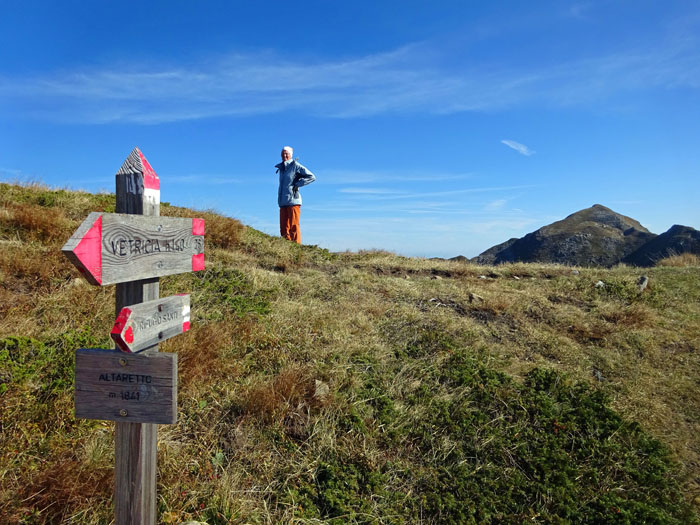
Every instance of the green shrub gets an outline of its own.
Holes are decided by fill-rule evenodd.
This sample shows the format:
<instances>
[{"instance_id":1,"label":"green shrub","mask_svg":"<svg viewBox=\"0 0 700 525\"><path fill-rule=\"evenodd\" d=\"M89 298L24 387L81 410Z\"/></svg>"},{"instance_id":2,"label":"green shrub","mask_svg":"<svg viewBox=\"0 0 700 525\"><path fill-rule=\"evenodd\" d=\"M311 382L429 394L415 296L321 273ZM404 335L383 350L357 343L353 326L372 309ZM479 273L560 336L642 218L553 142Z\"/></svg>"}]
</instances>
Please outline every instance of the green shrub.
<instances>
[{"instance_id":1,"label":"green shrub","mask_svg":"<svg viewBox=\"0 0 700 525\"><path fill-rule=\"evenodd\" d=\"M624 420L609 407L609 399L601 392L571 381L552 370L534 368L521 383L484 365L469 349L458 349L440 365L425 369L419 387L405 394L389 395L390 372L370 366L356 397L366 402L354 405L346 420L362 421L364 439L373 439L389 456L401 458L394 467L387 463L371 468L344 458L319 462L314 491L307 492L322 518L331 519L342 513L361 523L355 512L370 512L362 504L371 496L357 488L358 481L373 486L364 476L388 481L387 471L394 471L392 491L379 489L371 494L381 516L401 516L398 522L465 523L519 523L532 520L544 523L691 523L695 515L683 499L678 469L666 448L635 423ZM406 366L407 357L401 357L396 366ZM358 430L349 426L338 429L343 431Z\"/></svg>"},{"instance_id":2,"label":"green shrub","mask_svg":"<svg viewBox=\"0 0 700 525\"><path fill-rule=\"evenodd\" d=\"M361 456L352 456L335 452L327 451L319 462L311 480L304 480L286 494L285 502L295 504L297 516L307 518L321 518L330 524L341 525L347 523L376 523L375 500L383 495L383 489L386 479L385 475L371 465L367 459Z\"/></svg>"},{"instance_id":3,"label":"green shrub","mask_svg":"<svg viewBox=\"0 0 700 525\"><path fill-rule=\"evenodd\" d=\"M224 268L213 268L192 274L189 278L193 280L192 303L197 305L197 310L213 320L220 320L232 313L240 316L250 313L264 315L270 312L269 291L257 290L243 272L234 269Z\"/></svg>"},{"instance_id":4,"label":"green shrub","mask_svg":"<svg viewBox=\"0 0 700 525\"><path fill-rule=\"evenodd\" d=\"M407 422L404 430L426 458L432 458L414 472L416 495L409 506L441 523L480 523L513 522L536 518L545 522L600 523L620 520L630 523L688 523L693 514L680 495L680 481L675 476L676 468L664 446L644 432L638 424L625 421L607 406L608 401L604 395L581 384L571 384L552 370L534 369L521 386L502 374L488 369L464 352L447 360L437 379L449 387L458 388L462 395L420 400L425 405L419 418ZM453 444L448 452L439 448L442 441Z\"/></svg>"},{"instance_id":5,"label":"green shrub","mask_svg":"<svg viewBox=\"0 0 700 525\"><path fill-rule=\"evenodd\" d=\"M89 326L77 331L70 331L43 342L23 336L11 336L0 340L0 393L6 392L11 384L17 388L30 379L37 385L39 400L44 401L56 394L71 389L73 385L74 361L74 350L81 348L112 347L108 336L92 336Z\"/></svg>"}]
</instances>

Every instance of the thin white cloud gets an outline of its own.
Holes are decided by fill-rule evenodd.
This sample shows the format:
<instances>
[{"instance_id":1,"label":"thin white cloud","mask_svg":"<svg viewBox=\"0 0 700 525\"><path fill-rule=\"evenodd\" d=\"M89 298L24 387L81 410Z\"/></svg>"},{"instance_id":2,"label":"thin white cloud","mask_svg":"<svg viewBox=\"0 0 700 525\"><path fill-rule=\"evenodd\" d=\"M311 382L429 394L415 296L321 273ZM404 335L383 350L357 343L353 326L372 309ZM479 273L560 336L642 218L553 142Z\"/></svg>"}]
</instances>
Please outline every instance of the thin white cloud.
<instances>
[{"instance_id":1,"label":"thin white cloud","mask_svg":"<svg viewBox=\"0 0 700 525\"><path fill-rule=\"evenodd\" d=\"M153 67L115 64L97 68L77 68L71 71L33 76L0 76L0 93L5 113L22 108L15 116L84 123L130 122L147 124L217 117L229 117L297 111L321 117L347 118L396 113L447 114L468 111L495 110L515 105L535 102L551 105L569 105L596 102L631 91L658 88L700 88L700 48L697 37L685 34L674 41L654 42L646 49L632 49L545 65L529 64L483 64L476 57L455 67L450 51L429 42L408 45L382 53L370 54L352 59L282 60L273 52L240 53L218 58L206 57L193 64L175 64Z\"/></svg>"},{"instance_id":2,"label":"thin white cloud","mask_svg":"<svg viewBox=\"0 0 700 525\"><path fill-rule=\"evenodd\" d=\"M584 3L579 2L571 5L568 9L568 15L574 18L585 19L587 14L592 8L592 4L588 2Z\"/></svg>"},{"instance_id":3,"label":"thin white cloud","mask_svg":"<svg viewBox=\"0 0 700 525\"><path fill-rule=\"evenodd\" d=\"M378 214L382 215L389 214L429 214L437 216L456 216L469 217L486 216L493 217L495 211L499 217L507 217L523 214L522 210L504 208L497 210L490 210L487 203L478 202L441 201L423 200L417 196L408 203L399 200L390 202L365 199L361 200L341 200L327 201L322 204L308 204L303 207L307 210L322 213L326 216L334 216L350 212L365 215Z\"/></svg>"},{"instance_id":4,"label":"thin white cloud","mask_svg":"<svg viewBox=\"0 0 700 525\"><path fill-rule=\"evenodd\" d=\"M507 203L507 199L497 199L487 203L484 209L487 211L497 211L502 210L506 203Z\"/></svg>"},{"instance_id":5,"label":"thin white cloud","mask_svg":"<svg viewBox=\"0 0 700 525\"><path fill-rule=\"evenodd\" d=\"M389 202L384 201L380 202L372 199L350 200L341 200L327 201L323 204L312 204L304 205L305 209L333 215L342 214L348 212L366 214L376 213L381 214L401 213L402 214L419 212L443 214L452 214L467 215L472 213L468 210L461 209L462 203L451 201L440 202L434 201L425 201L418 198L411 200L409 209L407 203L399 201Z\"/></svg>"},{"instance_id":6,"label":"thin white cloud","mask_svg":"<svg viewBox=\"0 0 700 525\"><path fill-rule=\"evenodd\" d=\"M609 202L610 205L638 205L645 204L645 201L641 200L614 200Z\"/></svg>"},{"instance_id":7,"label":"thin white cloud","mask_svg":"<svg viewBox=\"0 0 700 525\"><path fill-rule=\"evenodd\" d=\"M411 256L432 256L452 257L458 255L475 256L492 246L500 243L514 235L523 235L534 228L542 220L524 214L495 220L490 216L455 217L429 216L421 216L419 221L402 213L389 215L361 213L356 214L351 217L335 218L311 216L307 213L304 226L306 242L314 244L321 244L331 250L355 250L379 248ZM410 224L410 236L406 235L406 224ZM343 232L343 236L338 236L336 232Z\"/></svg>"},{"instance_id":8,"label":"thin white cloud","mask_svg":"<svg viewBox=\"0 0 700 525\"><path fill-rule=\"evenodd\" d=\"M372 195L408 195L406 192L388 189L376 188L345 188L338 190L341 193L353 194Z\"/></svg>"},{"instance_id":9,"label":"thin white cloud","mask_svg":"<svg viewBox=\"0 0 700 525\"><path fill-rule=\"evenodd\" d=\"M429 172L422 171L418 173L386 171L354 170L349 170L329 168L323 168L318 171L323 171L325 184L372 184L370 183L382 184L400 182L438 182L457 181L471 179L474 177L474 173L451 173Z\"/></svg>"},{"instance_id":10,"label":"thin white cloud","mask_svg":"<svg viewBox=\"0 0 700 525\"><path fill-rule=\"evenodd\" d=\"M536 185L515 185L513 186L481 187L467 188L433 192L415 192L407 193L385 194L379 194L364 196L367 198L371 197L376 200L386 200L411 199L431 197L446 197L458 195L473 194L486 192L501 191L516 190L536 187Z\"/></svg>"},{"instance_id":11,"label":"thin white cloud","mask_svg":"<svg viewBox=\"0 0 700 525\"><path fill-rule=\"evenodd\" d=\"M22 171L17 169L0 167L0 176L14 177L18 177L22 176Z\"/></svg>"},{"instance_id":12,"label":"thin white cloud","mask_svg":"<svg viewBox=\"0 0 700 525\"><path fill-rule=\"evenodd\" d=\"M244 177L226 176L206 174L191 174L187 175L183 175L167 176L167 181L170 183L191 183L195 182L199 185L205 184L210 185L237 184L244 184L250 181ZM256 181L254 182L257 184L260 182Z\"/></svg>"},{"instance_id":13,"label":"thin white cloud","mask_svg":"<svg viewBox=\"0 0 700 525\"><path fill-rule=\"evenodd\" d=\"M322 214L326 217L337 217L349 212L367 217L374 214L404 216L414 214L425 216L461 217L494 216L504 218L522 214L521 210L506 208L507 203L514 198L510 193L511 190L537 187L535 186L504 186L502 187L485 187L434 192L392 193L373 193L371 189L367 192L338 193L334 198L326 199L322 202L315 202L305 205L305 209ZM488 193L499 191L508 192L504 197L487 199Z\"/></svg>"},{"instance_id":14,"label":"thin white cloud","mask_svg":"<svg viewBox=\"0 0 700 525\"><path fill-rule=\"evenodd\" d=\"M501 140L501 143L513 149L519 153L526 156L532 156L535 152L531 150L526 146L518 142L511 140Z\"/></svg>"},{"instance_id":15,"label":"thin white cloud","mask_svg":"<svg viewBox=\"0 0 700 525\"><path fill-rule=\"evenodd\" d=\"M0 180L8 181L12 183L18 182L24 184L41 183L42 179L41 175L34 174L25 172L20 169L0 167Z\"/></svg>"}]
</instances>

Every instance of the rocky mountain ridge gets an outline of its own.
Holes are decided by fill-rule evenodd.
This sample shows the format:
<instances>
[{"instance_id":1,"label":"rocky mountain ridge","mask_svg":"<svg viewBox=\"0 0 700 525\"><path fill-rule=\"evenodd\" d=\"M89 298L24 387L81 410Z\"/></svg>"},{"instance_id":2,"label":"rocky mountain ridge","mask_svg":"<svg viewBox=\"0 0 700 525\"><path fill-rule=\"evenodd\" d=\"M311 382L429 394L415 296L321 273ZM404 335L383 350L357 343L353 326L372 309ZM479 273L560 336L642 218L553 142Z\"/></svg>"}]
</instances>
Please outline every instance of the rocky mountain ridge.
<instances>
[{"instance_id":1,"label":"rocky mountain ridge","mask_svg":"<svg viewBox=\"0 0 700 525\"><path fill-rule=\"evenodd\" d=\"M520 238L512 238L483 252L470 261L480 264L498 264L512 262L556 263L569 265L610 267L622 262L638 266L652 266L659 260L674 254L687 253L700 254L700 232L691 227L675 225L660 236L651 232L634 219L617 213L602 205L596 204L591 207L575 212L564 219L543 227Z\"/></svg>"}]
</instances>

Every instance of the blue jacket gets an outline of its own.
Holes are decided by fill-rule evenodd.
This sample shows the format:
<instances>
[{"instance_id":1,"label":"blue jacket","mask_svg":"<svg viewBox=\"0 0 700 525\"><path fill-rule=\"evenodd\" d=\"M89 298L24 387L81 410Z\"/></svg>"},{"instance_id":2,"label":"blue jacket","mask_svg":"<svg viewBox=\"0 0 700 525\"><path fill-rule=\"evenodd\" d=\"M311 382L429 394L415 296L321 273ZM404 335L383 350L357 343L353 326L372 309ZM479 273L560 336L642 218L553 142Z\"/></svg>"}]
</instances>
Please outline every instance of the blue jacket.
<instances>
[{"instance_id":1,"label":"blue jacket","mask_svg":"<svg viewBox=\"0 0 700 525\"><path fill-rule=\"evenodd\" d=\"M302 204L302 200L298 188L309 184L315 181L315 175L294 159L289 161L279 163L275 166L279 174L278 203L279 207L293 206Z\"/></svg>"}]
</instances>

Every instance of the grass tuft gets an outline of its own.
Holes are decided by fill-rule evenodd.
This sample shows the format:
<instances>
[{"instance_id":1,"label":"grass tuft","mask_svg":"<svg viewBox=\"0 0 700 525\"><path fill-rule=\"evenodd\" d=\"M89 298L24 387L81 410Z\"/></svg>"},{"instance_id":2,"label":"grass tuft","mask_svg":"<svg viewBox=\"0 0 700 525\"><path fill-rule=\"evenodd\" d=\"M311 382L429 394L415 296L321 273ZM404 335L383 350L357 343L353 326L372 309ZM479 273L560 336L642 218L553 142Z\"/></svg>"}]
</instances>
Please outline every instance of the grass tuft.
<instances>
[{"instance_id":1,"label":"grass tuft","mask_svg":"<svg viewBox=\"0 0 700 525\"><path fill-rule=\"evenodd\" d=\"M669 256L657 262L655 265L665 267L700 267L700 258L697 254L687 253L687 252L682 254Z\"/></svg>"}]
</instances>

